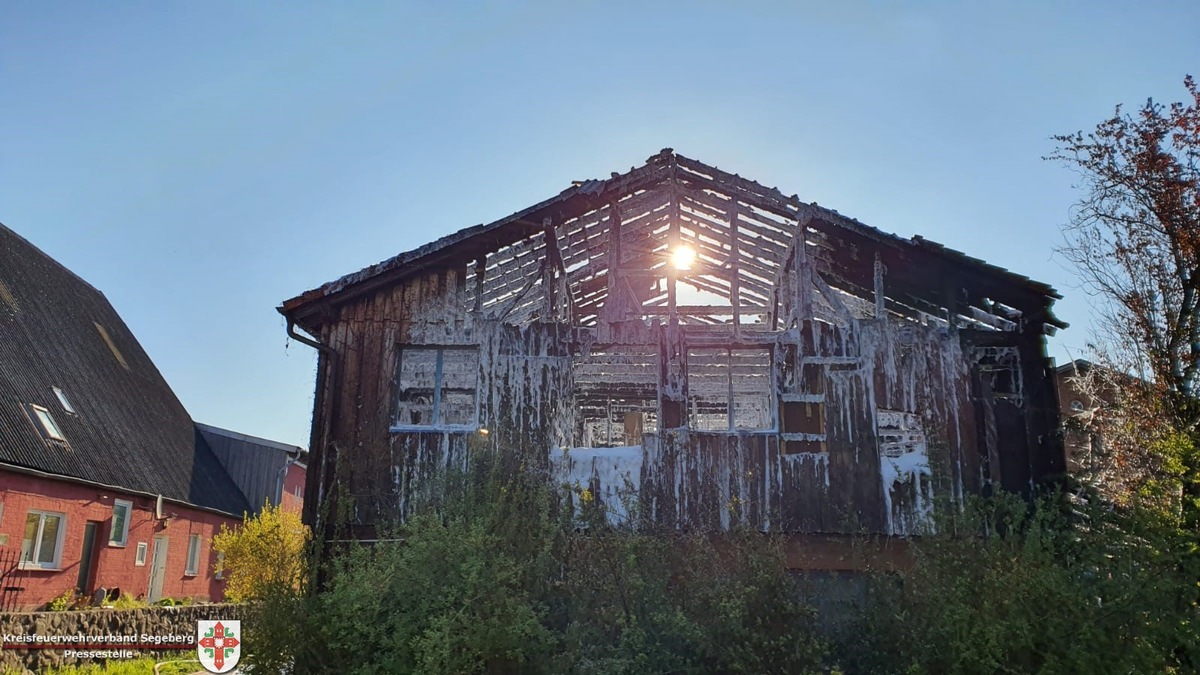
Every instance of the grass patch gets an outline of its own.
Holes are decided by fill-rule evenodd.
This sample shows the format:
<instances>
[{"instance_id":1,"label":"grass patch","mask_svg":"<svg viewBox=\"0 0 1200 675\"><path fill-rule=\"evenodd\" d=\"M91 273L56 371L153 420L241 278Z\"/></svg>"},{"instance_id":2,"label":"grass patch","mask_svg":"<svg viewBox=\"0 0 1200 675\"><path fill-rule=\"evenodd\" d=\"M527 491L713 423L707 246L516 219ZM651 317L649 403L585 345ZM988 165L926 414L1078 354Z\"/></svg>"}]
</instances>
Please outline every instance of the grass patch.
<instances>
[{"instance_id":1,"label":"grass patch","mask_svg":"<svg viewBox=\"0 0 1200 675\"><path fill-rule=\"evenodd\" d=\"M67 666L62 668L41 671L47 675L155 675L154 667L158 660L149 657L133 660L119 660L75 666ZM160 675L187 675L203 669L197 661L189 661L167 662L159 671ZM5 671L5 675L15 674L22 671Z\"/></svg>"}]
</instances>

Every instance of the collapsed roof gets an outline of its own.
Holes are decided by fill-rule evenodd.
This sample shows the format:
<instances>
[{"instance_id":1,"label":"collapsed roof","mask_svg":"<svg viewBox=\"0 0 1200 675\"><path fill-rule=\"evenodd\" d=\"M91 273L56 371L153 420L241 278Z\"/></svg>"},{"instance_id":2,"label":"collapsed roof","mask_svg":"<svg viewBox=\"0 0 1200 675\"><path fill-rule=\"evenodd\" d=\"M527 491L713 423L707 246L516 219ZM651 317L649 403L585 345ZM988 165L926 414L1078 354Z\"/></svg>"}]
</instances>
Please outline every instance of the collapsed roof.
<instances>
[{"instance_id":1,"label":"collapsed roof","mask_svg":"<svg viewBox=\"0 0 1200 675\"><path fill-rule=\"evenodd\" d=\"M546 310L533 289L557 278L564 288L571 322L579 326L595 325L598 320L631 318L623 308L619 317L611 309L634 307L643 318L677 307L684 323L702 324L743 323L750 314L764 327L776 322L780 291L800 246L815 271L822 304L844 310L874 303L881 272L886 271L885 311L898 316L994 330L1047 330L1066 326L1050 310L1060 295L1049 286L917 236L906 240L830 210L667 150L650 157L644 165L605 180L580 181L554 197L492 223L470 227L328 283L284 302L278 311L312 333L326 321L328 308L439 265L464 269L468 290L475 289L471 276L488 280L478 286L475 307L517 323ZM674 251L688 250L687 274L678 281L688 291L673 299L665 282Z\"/></svg>"}]
</instances>

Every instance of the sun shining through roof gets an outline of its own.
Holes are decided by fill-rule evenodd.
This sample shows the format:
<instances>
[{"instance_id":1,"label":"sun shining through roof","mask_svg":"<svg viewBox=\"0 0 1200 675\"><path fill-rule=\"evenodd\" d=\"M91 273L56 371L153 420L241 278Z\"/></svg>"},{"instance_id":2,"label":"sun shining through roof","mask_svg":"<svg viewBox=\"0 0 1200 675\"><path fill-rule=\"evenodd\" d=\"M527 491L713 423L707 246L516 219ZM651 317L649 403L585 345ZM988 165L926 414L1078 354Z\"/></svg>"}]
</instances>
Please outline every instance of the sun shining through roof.
<instances>
[{"instance_id":1,"label":"sun shining through roof","mask_svg":"<svg viewBox=\"0 0 1200 675\"><path fill-rule=\"evenodd\" d=\"M681 271L687 271L691 269L696 259L696 252L691 248L682 244L674 250L671 257L674 268Z\"/></svg>"}]
</instances>

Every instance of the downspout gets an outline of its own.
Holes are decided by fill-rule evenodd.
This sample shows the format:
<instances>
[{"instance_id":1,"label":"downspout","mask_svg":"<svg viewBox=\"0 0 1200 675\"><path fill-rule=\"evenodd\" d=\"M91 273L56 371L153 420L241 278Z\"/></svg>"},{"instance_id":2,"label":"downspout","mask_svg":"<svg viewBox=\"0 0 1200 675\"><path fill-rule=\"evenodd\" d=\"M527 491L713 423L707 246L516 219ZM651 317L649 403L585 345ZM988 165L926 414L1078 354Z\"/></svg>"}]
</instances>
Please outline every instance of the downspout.
<instances>
[{"instance_id":1,"label":"downspout","mask_svg":"<svg viewBox=\"0 0 1200 675\"><path fill-rule=\"evenodd\" d=\"M287 472L291 465L298 461L298 457L293 457L289 454L286 459L284 466L277 472L277 484L275 505L278 507L282 505L282 498L284 491L284 486Z\"/></svg>"},{"instance_id":2,"label":"downspout","mask_svg":"<svg viewBox=\"0 0 1200 675\"><path fill-rule=\"evenodd\" d=\"M323 558L327 552L329 535L325 530L328 524L321 522L321 508L326 495L327 469L331 445L329 440L333 401L331 390L336 382L337 351L329 346L297 332L292 316L285 315L288 336L317 350L327 366L323 374L318 366L318 387L316 404L320 404L320 409L314 409L314 424L321 420L321 439L310 438L310 450L319 451L319 465L315 467L315 477L309 476L302 513L311 515L311 525L314 536L318 538L318 555ZM319 572L314 589L324 584ZM318 414L323 414L323 419L318 418Z\"/></svg>"},{"instance_id":3,"label":"downspout","mask_svg":"<svg viewBox=\"0 0 1200 675\"><path fill-rule=\"evenodd\" d=\"M330 356L337 355L333 348L323 344L314 339L305 336L297 332L295 328L295 321L289 316L285 316L287 325L287 335L292 338L300 342L316 349L323 354Z\"/></svg>"}]
</instances>

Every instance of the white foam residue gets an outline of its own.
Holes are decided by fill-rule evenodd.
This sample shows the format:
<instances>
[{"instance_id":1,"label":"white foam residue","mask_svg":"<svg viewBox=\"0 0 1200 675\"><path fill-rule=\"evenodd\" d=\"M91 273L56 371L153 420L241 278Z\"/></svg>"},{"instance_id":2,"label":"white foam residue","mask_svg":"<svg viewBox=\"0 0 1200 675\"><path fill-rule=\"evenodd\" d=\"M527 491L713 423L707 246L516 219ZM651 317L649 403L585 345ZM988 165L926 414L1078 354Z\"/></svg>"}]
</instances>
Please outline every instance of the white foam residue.
<instances>
[{"instance_id":1,"label":"white foam residue","mask_svg":"<svg viewBox=\"0 0 1200 675\"><path fill-rule=\"evenodd\" d=\"M556 482L575 488L593 490L593 496L605 505L610 522L621 523L629 518L626 501L638 497L644 453L641 445L606 448L578 448L562 449L551 453L551 462Z\"/></svg>"},{"instance_id":2,"label":"white foam residue","mask_svg":"<svg viewBox=\"0 0 1200 675\"><path fill-rule=\"evenodd\" d=\"M919 527L933 528L932 518L933 512L931 471L926 450L923 444L916 449L896 457L880 456L880 467L882 486L890 533L895 534L914 534ZM912 523L907 512L893 513L892 491L905 485L911 485L913 489Z\"/></svg>"}]
</instances>

